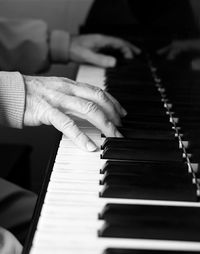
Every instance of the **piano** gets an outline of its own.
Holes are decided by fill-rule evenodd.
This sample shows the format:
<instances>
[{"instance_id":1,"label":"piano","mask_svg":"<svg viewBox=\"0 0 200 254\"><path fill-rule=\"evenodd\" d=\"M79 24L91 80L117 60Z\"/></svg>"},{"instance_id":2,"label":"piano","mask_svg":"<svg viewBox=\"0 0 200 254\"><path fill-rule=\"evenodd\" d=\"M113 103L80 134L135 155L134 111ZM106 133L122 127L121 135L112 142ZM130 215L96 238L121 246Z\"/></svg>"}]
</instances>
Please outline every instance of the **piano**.
<instances>
[{"instance_id":1,"label":"piano","mask_svg":"<svg viewBox=\"0 0 200 254\"><path fill-rule=\"evenodd\" d=\"M187 254L200 253L200 229L199 148L199 127L200 123L199 106L199 88L200 74L196 72L178 70L173 65L163 66L154 58L146 54L131 60L121 60L115 68L107 70L86 65L80 66L77 77L77 81L91 83L107 90L116 97L127 110L129 114L122 120L123 124L119 129L125 138L106 138L95 128L87 122L77 119L83 131L98 144L100 149L92 154L79 150L67 137L62 136L52 156L35 212L32 225L27 238L23 253L38 254L64 253L105 254Z\"/></svg>"}]
</instances>

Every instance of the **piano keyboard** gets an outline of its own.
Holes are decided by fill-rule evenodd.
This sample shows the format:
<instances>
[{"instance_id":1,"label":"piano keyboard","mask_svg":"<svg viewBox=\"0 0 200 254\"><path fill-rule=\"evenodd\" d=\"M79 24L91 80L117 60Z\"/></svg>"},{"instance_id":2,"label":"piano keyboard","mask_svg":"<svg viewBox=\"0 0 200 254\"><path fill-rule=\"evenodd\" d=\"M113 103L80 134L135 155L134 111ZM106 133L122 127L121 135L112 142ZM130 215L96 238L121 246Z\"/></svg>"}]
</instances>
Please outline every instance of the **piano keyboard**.
<instances>
[{"instance_id":1,"label":"piano keyboard","mask_svg":"<svg viewBox=\"0 0 200 254\"><path fill-rule=\"evenodd\" d=\"M37 226L30 250L31 254L61 253L116 254L135 253L139 254L158 253L182 253L186 254L200 252L200 203L198 203L198 184L193 170L197 164L191 164L185 147L187 143L176 130L180 130L175 124L179 121L170 110L170 102L164 97L164 92L159 79L156 75L154 67L150 67L157 89L162 97L160 103L152 99L157 96L151 89L140 84L131 89L130 101L135 99L134 107L141 104L136 95L141 93L148 102L151 108L156 110L157 104L163 104L169 115L164 115L159 111L150 113L142 107L143 114L146 118L145 122L141 118L139 112L128 110L129 118L123 121L135 131L129 133L129 128L120 128L125 137L118 145L115 139L105 139L98 130L85 121L80 120L79 124L85 133L105 149L93 153L89 153L79 150L65 135L61 139ZM80 66L77 78L78 81L97 85L102 88L106 89L105 70L100 68L88 66ZM161 122L162 117L171 120L166 125ZM122 100L128 94L122 91L120 95ZM146 131L144 136L140 130L141 124ZM117 80L113 92L118 93ZM109 151L110 146L115 149L115 153ZM107 78L114 75L111 69ZM150 118L154 119L151 124L146 121ZM124 87L130 80L127 76ZM170 131L165 127L172 124ZM160 131L156 131L156 126L160 126ZM129 120L136 119L135 124ZM146 88L148 96L143 92ZM168 148L162 149L161 144ZM122 151L125 146L127 152ZM163 137L161 142L159 136ZM123 68L118 71L123 72ZM134 140L134 145L130 142Z\"/></svg>"}]
</instances>

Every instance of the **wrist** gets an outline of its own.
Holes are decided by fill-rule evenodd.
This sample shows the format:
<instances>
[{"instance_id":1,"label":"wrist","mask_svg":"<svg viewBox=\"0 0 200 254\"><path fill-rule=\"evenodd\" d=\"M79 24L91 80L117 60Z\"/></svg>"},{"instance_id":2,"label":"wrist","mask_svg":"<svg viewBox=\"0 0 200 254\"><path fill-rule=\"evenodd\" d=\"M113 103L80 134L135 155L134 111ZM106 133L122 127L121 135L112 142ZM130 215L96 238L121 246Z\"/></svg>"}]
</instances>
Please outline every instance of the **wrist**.
<instances>
[{"instance_id":1,"label":"wrist","mask_svg":"<svg viewBox=\"0 0 200 254\"><path fill-rule=\"evenodd\" d=\"M69 55L70 39L70 34L65 31L59 30L53 30L50 36L50 55L52 62L66 63L69 59Z\"/></svg>"}]
</instances>

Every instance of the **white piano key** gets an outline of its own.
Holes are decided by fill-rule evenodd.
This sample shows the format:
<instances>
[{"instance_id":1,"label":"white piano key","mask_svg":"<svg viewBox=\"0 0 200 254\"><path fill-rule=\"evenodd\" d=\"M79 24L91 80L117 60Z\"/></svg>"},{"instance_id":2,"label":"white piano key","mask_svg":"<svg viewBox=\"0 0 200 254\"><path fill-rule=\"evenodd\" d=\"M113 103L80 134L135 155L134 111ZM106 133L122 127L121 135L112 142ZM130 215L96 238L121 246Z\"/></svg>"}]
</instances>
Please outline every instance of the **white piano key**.
<instances>
[{"instance_id":1,"label":"white piano key","mask_svg":"<svg viewBox=\"0 0 200 254\"><path fill-rule=\"evenodd\" d=\"M81 207L81 211L79 207L74 207L74 206L67 210L60 207L55 207L57 208L56 211L52 207L52 205L48 206L48 204L45 204L41 212L41 218L45 217L50 219L53 220L55 219L53 218L58 218L62 220L74 219L79 218L77 219L88 220L92 220L94 221L98 219L98 209L96 208L94 209L86 207Z\"/></svg>"},{"instance_id":2,"label":"white piano key","mask_svg":"<svg viewBox=\"0 0 200 254\"><path fill-rule=\"evenodd\" d=\"M79 180L86 182L88 181L89 182L94 182L98 184L100 179L103 177L101 177L97 174L87 174L87 170L85 173L86 174L80 174L82 173L77 174L73 172L73 173L69 174L71 173L62 174L64 173L61 174L57 172L52 172L51 177L51 181L56 180L54 181L68 182L73 181L71 182L75 181L75 180L77 176Z\"/></svg>"},{"instance_id":3,"label":"white piano key","mask_svg":"<svg viewBox=\"0 0 200 254\"><path fill-rule=\"evenodd\" d=\"M64 170L69 169L69 170L73 169L78 170L96 170L96 168L94 168L94 166L99 168L98 169L102 168L102 167L106 162L106 160L98 160L94 162L95 161L89 161L86 163L82 163L81 161L77 160L73 162L66 161L68 162L66 162L56 161L53 168L53 171L57 169Z\"/></svg>"},{"instance_id":4,"label":"white piano key","mask_svg":"<svg viewBox=\"0 0 200 254\"><path fill-rule=\"evenodd\" d=\"M71 188L72 189L64 188L59 188L59 185L57 188L58 191L54 190L57 189L52 186L52 188L48 188L48 189L44 203L55 202L58 206L60 202L61 203L63 203L60 205L67 204L72 204L78 202L79 205L90 205L93 207L97 206L101 210L108 203L121 204L142 205L155 205L174 206L195 207L200 207L200 203L194 202L183 202L171 201L155 200L133 199L129 199L107 198L99 198L98 190L102 188L100 186L96 187L94 184L94 189L80 188L81 189Z\"/></svg>"},{"instance_id":5,"label":"white piano key","mask_svg":"<svg viewBox=\"0 0 200 254\"><path fill-rule=\"evenodd\" d=\"M92 152L86 152L81 150L77 150L77 148L70 148L70 149L62 147L58 149L57 156L65 155L68 156L75 156L78 152L78 157L85 157L86 159L95 158L100 158L101 151L100 153L100 151L91 153Z\"/></svg>"},{"instance_id":6,"label":"white piano key","mask_svg":"<svg viewBox=\"0 0 200 254\"><path fill-rule=\"evenodd\" d=\"M105 74L105 69L97 67L86 65L82 65L79 69L77 77L77 81L90 84L97 86L101 88L104 88Z\"/></svg>"},{"instance_id":7,"label":"white piano key","mask_svg":"<svg viewBox=\"0 0 200 254\"><path fill-rule=\"evenodd\" d=\"M83 162L87 162L88 159L90 164L93 162L94 164L94 161L97 165L100 164L100 158L99 161L96 160L97 156L94 157L90 156L87 157L83 155L78 156L73 154L66 155L60 154L58 154L55 161L58 162L56 161L62 162L66 162L70 160L72 161L75 160L79 160Z\"/></svg>"},{"instance_id":8,"label":"white piano key","mask_svg":"<svg viewBox=\"0 0 200 254\"><path fill-rule=\"evenodd\" d=\"M39 231L36 239L35 237L35 246L53 246L56 248L61 248L79 250L79 251L84 250L94 250L95 252L99 249L100 252L108 248L122 248L129 249L127 248L135 249L133 248L156 250L154 249L165 250L178 250L185 251L190 250L195 251L199 251L200 247L200 243L196 242L175 241L153 240L132 239L112 238L99 238L95 235L84 235L79 239L74 235L67 235L61 234L60 238L56 237L52 238L49 234L40 234ZM40 239L42 241L36 241Z\"/></svg>"},{"instance_id":9,"label":"white piano key","mask_svg":"<svg viewBox=\"0 0 200 254\"><path fill-rule=\"evenodd\" d=\"M74 174L74 178L76 174L77 175L87 175L85 174L92 175L98 175L98 176L100 175L100 177L104 175L102 174L99 174L99 169L93 167L88 169L89 168L80 169L76 169L72 167L73 168L66 167L65 169L55 168L54 169L52 172L52 174L57 174L61 176L65 176L69 175Z\"/></svg>"}]
</instances>

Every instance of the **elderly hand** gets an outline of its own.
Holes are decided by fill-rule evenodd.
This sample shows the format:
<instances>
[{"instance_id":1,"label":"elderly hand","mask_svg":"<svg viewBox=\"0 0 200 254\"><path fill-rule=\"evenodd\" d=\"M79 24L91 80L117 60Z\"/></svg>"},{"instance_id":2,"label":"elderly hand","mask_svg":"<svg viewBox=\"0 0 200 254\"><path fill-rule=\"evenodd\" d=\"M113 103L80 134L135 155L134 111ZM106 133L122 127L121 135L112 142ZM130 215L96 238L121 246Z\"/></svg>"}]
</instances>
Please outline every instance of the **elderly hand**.
<instances>
[{"instance_id":1,"label":"elderly hand","mask_svg":"<svg viewBox=\"0 0 200 254\"><path fill-rule=\"evenodd\" d=\"M96 145L82 132L80 130L70 115L74 115L87 120L103 132L106 136L115 137L121 137L121 135L116 128L115 125L120 125L120 117L126 114L125 110L121 106L111 95L94 86L88 84L75 82L66 78L50 77L40 77L24 76L24 79L26 87L26 104L24 118L24 126L37 126L43 124L52 125L73 141L77 145L81 148L88 151L93 151L97 149Z\"/></svg>"},{"instance_id":2,"label":"elderly hand","mask_svg":"<svg viewBox=\"0 0 200 254\"><path fill-rule=\"evenodd\" d=\"M22 250L22 247L18 240L8 231L5 229L0 227L0 253L3 254L21 254Z\"/></svg>"},{"instance_id":3,"label":"elderly hand","mask_svg":"<svg viewBox=\"0 0 200 254\"><path fill-rule=\"evenodd\" d=\"M193 39L189 40L178 40L174 41L169 45L168 46L158 50L157 53L159 55L166 55L167 60L173 60L179 55L182 53L187 52L192 50L199 51L200 51L200 39Z\"/></svg>"},{"instance_id":4,"label":"elderly hand","mask_svg":"<svg viewBox=\"0 0 200 254\"><path fill-rule=\"evenodd\" d=\"M99 66L104 67L111 67L115 66L116 62L115 58L111 56L108 56L98 53L98 50L105 47L111 47L115 49L119 49L121 51L125 58L132 58L136 53L136 55L140 54L141 50L137 47L128 42L118 38L107 36L96 34L92 35L83 35L72 37L71 42L69 49L69 56L71 60L78 62L85 62Z\"/></svg>"}]
</instances>

